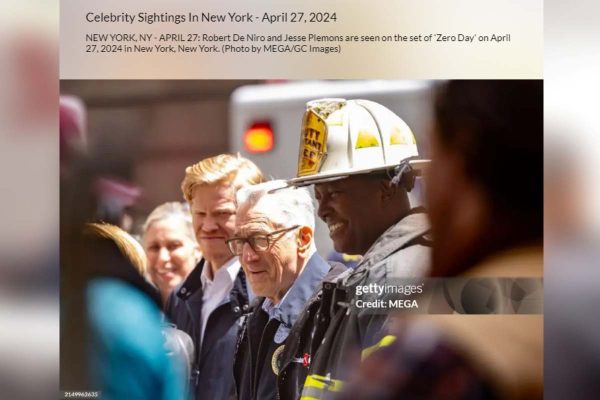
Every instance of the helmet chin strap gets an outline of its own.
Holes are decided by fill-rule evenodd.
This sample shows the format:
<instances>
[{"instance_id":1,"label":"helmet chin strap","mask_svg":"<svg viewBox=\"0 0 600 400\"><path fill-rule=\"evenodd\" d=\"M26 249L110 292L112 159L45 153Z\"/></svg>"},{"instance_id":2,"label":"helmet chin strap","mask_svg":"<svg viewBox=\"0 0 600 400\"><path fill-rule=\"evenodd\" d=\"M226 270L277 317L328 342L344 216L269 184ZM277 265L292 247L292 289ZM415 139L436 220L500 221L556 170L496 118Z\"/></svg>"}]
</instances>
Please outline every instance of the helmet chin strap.
<instances>
[{"instance_id":1,"label":"helmet chin strap","mask_svg":"<svg viewBox=\"0 0 600 400\"><path fill-rule=\"evenodd\" d=\"M397 186L397 187L401 185L405 188L407 192L410 192L414 187L416 176L420 175L420 171L417 170L412 167L410 161L418 158L416 157L410 157L403 160L400 164L393 168L393 173L391 169L387 171L390 180L390 186Z\"/></svg>"}]
</instances>

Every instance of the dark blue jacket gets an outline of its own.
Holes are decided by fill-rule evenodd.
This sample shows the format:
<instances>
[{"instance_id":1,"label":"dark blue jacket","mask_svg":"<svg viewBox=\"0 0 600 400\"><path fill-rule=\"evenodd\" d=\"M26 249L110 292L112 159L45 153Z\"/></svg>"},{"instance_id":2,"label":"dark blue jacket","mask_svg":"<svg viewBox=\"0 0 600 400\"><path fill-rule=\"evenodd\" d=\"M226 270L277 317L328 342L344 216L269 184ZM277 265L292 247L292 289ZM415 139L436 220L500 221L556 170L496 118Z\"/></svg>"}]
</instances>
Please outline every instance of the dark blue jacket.
<instances>
[{"instance_id":1,"label":"dark blue jacket","mask_svg":"<svg viewBox=\"0 0 600 400\"><path fill-rule=\"evenodd\" d=\"M264 298L254 299L252 311L245 320L243 332L240 337L236 352L234 369L237 398L244 400L266 400L278 398L277 389L277 380L281 367L286 361L281 358L291 329L313 294L331 267L316 253L311 256L306 265L274 313L274 317L270 319L268 314L263 309Z\"/></svg>"},{"instance_id":2,"label":"dark blue jacket","mask_svg":"<svg viewBox=\"0 0 600 400\"><path fill-rule=\"evenodd\" d=\"M233 363L235 346L241 325L241 317L249 308L248 290L244 273L241 267L227 302L217 307L211 314L207 322L201 347L200 331L203 292L200 277L205 264L203 258L183 283L173 290L167 302L165 313L176 326L187 333L192 337L195 348L195 354L190 385L196 400L203 400L226 399L233 395Z\"/></svg>"}]
</instances>

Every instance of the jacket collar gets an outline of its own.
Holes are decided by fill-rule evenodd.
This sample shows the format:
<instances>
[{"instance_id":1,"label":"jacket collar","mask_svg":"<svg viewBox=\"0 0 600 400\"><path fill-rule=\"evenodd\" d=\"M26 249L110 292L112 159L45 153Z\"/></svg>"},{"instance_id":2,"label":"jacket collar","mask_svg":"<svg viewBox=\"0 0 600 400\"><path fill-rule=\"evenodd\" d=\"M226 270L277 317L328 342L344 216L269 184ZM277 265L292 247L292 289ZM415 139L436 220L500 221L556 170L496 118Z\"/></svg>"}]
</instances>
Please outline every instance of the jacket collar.
<instances>
[{"instance_id":1,"label":"jacket collar","mask_svg":"<svg viewBox=\"0 0 600 400\"><path fill-rule=\"evenodd\" d=\"M428 233L429 231L429 223L423 208L413 208L406 216L386 230L374 243L365 254L363 258L356 268L368 268L386 258L393 253L406 247L414 240Z\"/></svg>"},{"instance_id":2,"label":"jacket collar","mask_svg":"<svg viewBox=\"0 0 600 400\"><path fill-rule=\"evenodd\" d=\"M252 297L254 296L249 289L247 283L245 273L241 267L234 282L234 285L230 293L230 300L233 311L237 314L240 315L247 311L249 308L249 303Z\"/></svg>"},{"instance_id":3,"label":"jacket collar","mask_svg":"<svg viewBox=\"0 0 600 400\"><path fill-rule=\"evenodd\" d=\"M279 304L273 307L270 316L276 319L289 328L294 324L306 304L307 300L311 297L318 285L326 275L330 268L329 264L315 252L310 258L300 274ZM266 298L263 304L263 309L272 305L271 301Z\"/></svg>"},{"instance_id":4,"label":"jacket collar","mask_svg":"<svg viewBox=\"0 0 600 400\"><path fill-rule=\"evenodd\" d=\"M193 294L201 288L201 277L203 269L206 263L204 258L202 258L191 273L188 276L181 286L178 290L176 294L180 299L185 300L189 299Z\"/></svg>"},{"instance_id":5,"label":"jacket collar","mask_svg":"<svg viewBox=\"0 0 600 400\"><path fill-rule=\"evenodd\" d=\"M185 301L197 293L199 295L194 297L196 298L202 299L202 290L201 277L203 269L207 264L204 258L202 258L195 268L188 276L176 293L177 297ZM239 313L248 309L248 299L249 295L245 275L241 267L235 279L232 290L230 292L230 301L234 312Z\"/></svg>"},{"instance_id":6,"label":"jacket collar","mask_svg":"<svg viewBox=\"0 0 600 400\"><path fill-rule=\"evenodd\" d=\"M223 266L219 270L214 273L212 278L209 278L208 274L211 272L208 263L205 263L205 268L203 268L202 273L200 277L201 283L205 290L207 284L214 284L217 282L222 282L222 279L232 283L234 282L241 267L238 257L233 257L223 264Z\"/></svg>"}]
</instances>

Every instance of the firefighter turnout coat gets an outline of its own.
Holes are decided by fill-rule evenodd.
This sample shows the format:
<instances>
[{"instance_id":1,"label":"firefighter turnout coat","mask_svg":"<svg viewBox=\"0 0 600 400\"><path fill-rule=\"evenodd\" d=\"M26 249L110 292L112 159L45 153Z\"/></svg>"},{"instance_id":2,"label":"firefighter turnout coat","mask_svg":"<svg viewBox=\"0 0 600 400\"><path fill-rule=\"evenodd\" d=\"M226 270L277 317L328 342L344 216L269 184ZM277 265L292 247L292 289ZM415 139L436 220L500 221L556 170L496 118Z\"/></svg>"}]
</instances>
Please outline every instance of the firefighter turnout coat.
<instances>
[{"instance_id":1,"label":"firefighter turnout coat","mask_svg":"<svg viewBox=\"0 0 600 400\"><path fill-rule=\"evenodd\" d=\"M390 313L374 313L370 310L353 307L357 286L394 284L394 279L424 276L428 272L430 265L430 241L426 238L430 228L424 211L419 208L411 211L408 215L392 226L377 239L354 270L349 270L334 284L324 284L321 302L316 318L330 321L315 353L309 355L311 359L301 398L306 399L329 399L341 390L351 371L358 367L363 359L378 348L388 345L390 337L385 335L385 326ZM313 334L319 335L318 328Z\"/></svg>"}]
</instances>

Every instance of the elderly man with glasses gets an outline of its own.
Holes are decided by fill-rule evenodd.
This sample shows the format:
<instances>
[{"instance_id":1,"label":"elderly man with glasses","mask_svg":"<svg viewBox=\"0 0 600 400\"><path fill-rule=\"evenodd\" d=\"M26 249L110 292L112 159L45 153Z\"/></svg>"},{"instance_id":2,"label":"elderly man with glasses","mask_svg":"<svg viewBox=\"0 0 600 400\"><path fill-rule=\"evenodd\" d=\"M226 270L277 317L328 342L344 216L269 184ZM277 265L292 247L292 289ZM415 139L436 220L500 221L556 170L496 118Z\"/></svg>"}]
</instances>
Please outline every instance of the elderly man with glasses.
<instances>
[{"instance_id":1,"label":"elderly man with glasses","mask_svg":"<svg viewBox=\"0 0 600 400\"><path fill-rule=\"evenodd\" d=\"M292 327L322 280L330 270L330 265L317 254L313 238L315 220L313 203L307 189L290 189L274 190L284 185L282 181L273 181L240 190L237 195L238 205L235 234L227 242L232 253L238 256L252 290L258 297L246 319L237 346L234 369L235 383L238 399L278 399L277 386L278 376L285 363L305 362L283 356L287 338Z\"/></svg>"}]
</instances>

